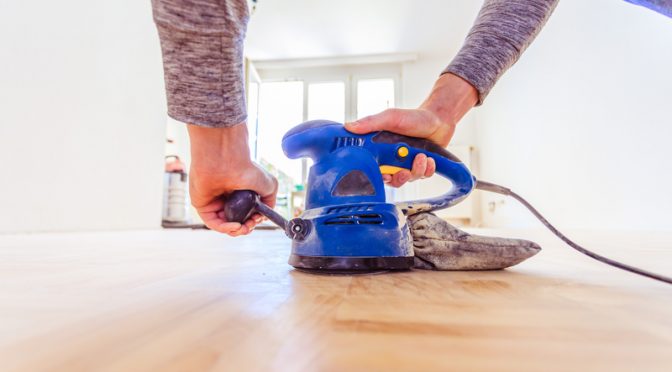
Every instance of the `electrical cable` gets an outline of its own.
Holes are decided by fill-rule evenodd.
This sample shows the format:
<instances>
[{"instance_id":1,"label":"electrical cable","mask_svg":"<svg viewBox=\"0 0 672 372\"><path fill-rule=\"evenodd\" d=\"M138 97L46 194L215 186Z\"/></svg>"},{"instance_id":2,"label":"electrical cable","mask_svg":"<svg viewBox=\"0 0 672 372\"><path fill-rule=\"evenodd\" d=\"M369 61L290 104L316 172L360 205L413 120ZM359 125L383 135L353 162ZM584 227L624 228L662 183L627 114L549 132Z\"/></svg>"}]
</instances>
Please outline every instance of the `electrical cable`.
<instances>
[{"instance_id":1,"label":"electrical cable","mask_svg":"<svg viewBox=\"0 0 672 372\"><path fill-rule=\"evenodd\" d=\"M579 245L571 240L557 229L545 218L528 202L522 197L511 190L505 187L491 183L478 180L474 188L482 190L496 193L514 198L523 205L554 234L568 245L578 251L596 260L617 268L639 275L663 282L668 284L672 284L672 278L657 274L613 260L595 253Z\"/></svg>"}]
</instances>

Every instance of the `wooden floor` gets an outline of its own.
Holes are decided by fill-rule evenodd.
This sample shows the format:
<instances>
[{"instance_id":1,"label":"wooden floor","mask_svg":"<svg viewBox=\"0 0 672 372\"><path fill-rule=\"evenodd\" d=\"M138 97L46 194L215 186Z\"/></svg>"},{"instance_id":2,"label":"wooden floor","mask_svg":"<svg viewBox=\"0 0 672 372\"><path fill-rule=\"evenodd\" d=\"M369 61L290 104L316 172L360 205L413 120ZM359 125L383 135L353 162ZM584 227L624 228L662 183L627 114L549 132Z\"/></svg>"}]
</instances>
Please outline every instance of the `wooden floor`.
<instances>
[{"instance_id":1,"label":"wooden floor","mask_svg":"<svg viewBox=\"0 0 672 372\"><path fill-rule=\"evenodd\" d=\"M209 231L148 231L140 232L0 236L0 370L125 371L275 370L280 371L429 370L584 371L672 371L672 287L612 269L577 254L543 231L520 231L517 236L535 239L545 248L537 257L509 270L488 272L438 272L418 271L370 276L316 276L294 271L286 263L290 243L279 232L259 231L249 237L232 239ZM599 251L663 273L672 274L672 234L643 235L574 233L574 237ZM488 231L514 237L513 231Z\"/></svg>"}]
</instances>

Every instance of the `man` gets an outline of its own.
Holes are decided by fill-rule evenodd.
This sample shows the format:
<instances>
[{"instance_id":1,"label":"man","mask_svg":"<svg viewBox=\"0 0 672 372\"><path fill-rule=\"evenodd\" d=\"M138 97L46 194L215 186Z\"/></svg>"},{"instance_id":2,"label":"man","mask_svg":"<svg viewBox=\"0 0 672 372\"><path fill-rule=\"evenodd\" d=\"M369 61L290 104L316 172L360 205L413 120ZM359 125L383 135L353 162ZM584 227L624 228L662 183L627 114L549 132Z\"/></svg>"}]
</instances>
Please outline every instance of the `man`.
<instances>
[{"instance_id":1,"label":"man","mask_svg":"<svg viewBox=\"0 0 672 372\"><path fill-rule=\"evenodd\" d=\"M190 192L192 203L207 226L214 230L234 236L248 234L263 217L256 215L242 224L226 221L223 214L224 196L235 190L248 189L256 191L267 205L274 206L278 185L274 178L251 161L249 156L243 72L243 42L249 16L247 2L243 0L152 0L155 20L161 40L169 115L175 119L187 123L191 146ZM428 97L417 110L392 109L345 125L350 132L357 133L385 130L429 139L443 146L447 146L460 119L473 107L481 104L497 80L519 57L546 22L558 0L486 0L460 51L436 82ZM411 171L400 171L393 176L385 175L384 181L396 188L411 180L432 176L435 170L434 161L423 155L417 155Z\"/></svg>"}]
</instances>

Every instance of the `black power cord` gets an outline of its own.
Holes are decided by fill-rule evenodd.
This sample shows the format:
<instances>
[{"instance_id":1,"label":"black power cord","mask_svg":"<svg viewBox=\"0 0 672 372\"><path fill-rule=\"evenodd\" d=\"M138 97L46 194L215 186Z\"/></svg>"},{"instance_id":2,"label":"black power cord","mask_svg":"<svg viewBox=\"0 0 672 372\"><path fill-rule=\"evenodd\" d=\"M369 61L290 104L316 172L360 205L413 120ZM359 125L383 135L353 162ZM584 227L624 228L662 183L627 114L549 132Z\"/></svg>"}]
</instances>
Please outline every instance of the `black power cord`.
<instances>
[{"instance_id":1,"label":"black power cord","mask_svg":"<svg viewBox=\"0 0 672 372\"><path fill-rule=\"evenodd\" d=\"M478 180L474 188L482 190L496 193L514 198L523 205L533 214L551 231L559 238L571 247L580 252L596 260L620 269L636 274L666 283L672 285L672 278L657 274L613 260L595 253L587 249L572 241L557 229L547 220L528 202L523 198L511 190L505 187L491 183Z\"/></svg>"}]
</instances>

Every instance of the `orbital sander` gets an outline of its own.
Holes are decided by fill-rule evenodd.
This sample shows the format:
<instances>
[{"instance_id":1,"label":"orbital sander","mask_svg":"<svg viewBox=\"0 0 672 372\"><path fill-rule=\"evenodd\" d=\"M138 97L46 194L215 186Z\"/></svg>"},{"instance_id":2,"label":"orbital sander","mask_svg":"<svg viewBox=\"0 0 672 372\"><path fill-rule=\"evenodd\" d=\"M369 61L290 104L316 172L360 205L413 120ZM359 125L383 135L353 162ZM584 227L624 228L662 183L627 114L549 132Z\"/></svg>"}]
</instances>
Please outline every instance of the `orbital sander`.
<instances>
[{"instance_id":1,"label":"orbital sander","mask_svg":"<svg viewBox=\"0 0 672 372\"><path fill-rule=\"evenodd\" d=\"M529 209L542 223L567 244L582 253L612 266L668 283L672 283L672 279L618 262L589 251L570 240L553 226L522 197L505 187L476 179L459 159L442 147L428 140L406 136L386 131L358 134L347 131L341 123L324 120L316 120L303 123L288 131L282 139L282 148L287 157L293 159L310 158L314 163L310 169L306 189L306 209L299 217L288 221L268 206L262 203L255 192L248 190L236 190L228 196L224 211L228 221L243 222L256 213L262 214L279 226L292 241L289 264L299 269L316 273L361 273L394 270L407 270L413 267L446 270L463 270L494 269L508 267L536 254L540 248L530 241L473 236L449 225L430 212L453 206L463 200L476 188L512 197ZM432 198L392 203L386 201L382 174L393 174L403 169L411 170L414 157L422 153L435 160L437 174L449 180L452 185L446 193ZM454 257L466 254L471 259L459 261ZM485 258L473 259L475 252L485 254ZM493 255L502 259L493 259Z\"/></svg>"}]
</instances>

